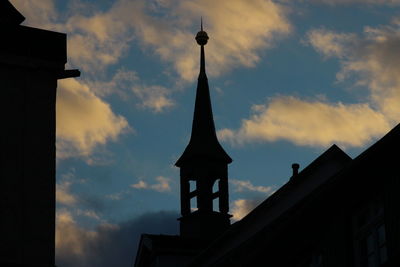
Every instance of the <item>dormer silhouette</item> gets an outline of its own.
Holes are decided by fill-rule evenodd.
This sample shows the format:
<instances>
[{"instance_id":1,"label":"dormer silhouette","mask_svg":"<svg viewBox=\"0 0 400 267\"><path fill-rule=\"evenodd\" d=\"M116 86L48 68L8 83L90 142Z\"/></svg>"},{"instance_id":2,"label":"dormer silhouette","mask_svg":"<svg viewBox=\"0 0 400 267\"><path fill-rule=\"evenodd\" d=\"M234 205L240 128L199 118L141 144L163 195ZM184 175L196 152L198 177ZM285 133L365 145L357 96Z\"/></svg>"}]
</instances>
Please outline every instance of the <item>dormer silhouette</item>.
<instances>
[{"instance_id":1,"label":"dormer silhouette","mask_svg":"<svg viewBox=\"0 0 400 267\"><path fill-rule=\"evenodd\" d=\"M227 229L230 225L229 204L228 181L228 165L233 161L221 146L217 138L213 117L209 88L208 81L205 69L205 54L204 47L207 43L209 38L201 24L201 31L198 32L195 39L200 46L200 70L197 88L194 113L191 136L189 143L181 156L178 160L175 165L180 168L181 204L180 232L182 237L191 237L205 239L212 239ZM191 200L196 198L196 207L191 207ZM193 191L190 187L191 181L194 185ZM218 204L213 206L214 200L218 200ZM213 188L216 188L213 193Z\"/></svg>"}]
</instances>

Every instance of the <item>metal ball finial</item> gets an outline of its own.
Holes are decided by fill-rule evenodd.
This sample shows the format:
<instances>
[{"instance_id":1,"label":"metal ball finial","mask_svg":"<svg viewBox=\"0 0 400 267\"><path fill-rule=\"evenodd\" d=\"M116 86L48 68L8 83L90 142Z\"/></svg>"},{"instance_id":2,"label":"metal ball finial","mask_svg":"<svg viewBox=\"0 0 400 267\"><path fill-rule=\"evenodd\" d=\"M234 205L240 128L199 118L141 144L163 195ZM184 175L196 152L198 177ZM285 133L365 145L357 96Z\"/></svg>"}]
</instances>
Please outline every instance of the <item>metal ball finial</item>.
<instances>
[{"instance_id":1,"label":"metal ball finial","mask_svg":"<svg viewBox=\"0 0 400 267\"><path fill-rule=\"evenodd\" d=\"M195 38L198 44L202 46L207 44L209 38L207 34L203 29L202 17L201 19L201 29L197 34Z\"/></svg>"}]
</instances>

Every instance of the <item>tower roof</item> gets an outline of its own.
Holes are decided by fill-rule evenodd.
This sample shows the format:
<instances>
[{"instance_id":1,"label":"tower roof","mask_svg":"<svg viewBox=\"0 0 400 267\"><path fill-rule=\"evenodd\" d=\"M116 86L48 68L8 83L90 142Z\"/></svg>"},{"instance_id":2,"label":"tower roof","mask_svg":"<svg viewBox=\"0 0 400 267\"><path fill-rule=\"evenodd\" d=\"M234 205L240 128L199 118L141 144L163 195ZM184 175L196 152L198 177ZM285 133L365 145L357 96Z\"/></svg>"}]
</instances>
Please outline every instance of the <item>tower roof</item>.
<instances>
[{"instance_id":1,"label":"tower roof","mask_svg":"<svg viewBox=\"0 0 400 267\"><path fill-rule=\"evenodd\" d=\"M221 162L228 164L232 162L232 160L222 147L217 138L213 116L209 88L208 81L205 69L205 56L204 47L207 43L209 38L201 25L201 29L197 34L195 39L200 46L200 72L198 78L198 83L196 93L195 107L190 141L182 155L175 164L178 168L186 163L198 160L209 160Z\"/></svg>"}]
</instances>

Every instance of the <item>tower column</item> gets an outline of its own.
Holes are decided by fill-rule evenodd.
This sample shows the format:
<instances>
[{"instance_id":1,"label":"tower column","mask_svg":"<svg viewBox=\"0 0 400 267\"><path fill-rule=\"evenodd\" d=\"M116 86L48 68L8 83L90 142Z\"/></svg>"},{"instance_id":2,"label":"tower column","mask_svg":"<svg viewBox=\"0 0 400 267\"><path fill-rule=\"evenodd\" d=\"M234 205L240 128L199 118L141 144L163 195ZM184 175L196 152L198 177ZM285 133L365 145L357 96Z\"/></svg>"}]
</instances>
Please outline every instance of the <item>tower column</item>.
<instances>
[{"instance_id":1,"label":"tower column","mask_svg":"<svg viewBox=\"0 0 400 267\"><path fill-rule=\"evenodd\" d=\"M181 201L181 215L184 216L190 213L190 184L187 178L182 176L180 177L180 181L181 195L180 193Z\"/></svg>"},{"instance_id":2,"label":"tower column","mask_svg":"<svg viewBox=\"0 0 400 267\"><path fill-rule=\"evenodd\" d=\"M229 198L228 185L228 181L227 176L223 177L219 180L218 188L219 186L219 209L221 213L227 214L229 210Z\"/></svg>"}]
</instances>

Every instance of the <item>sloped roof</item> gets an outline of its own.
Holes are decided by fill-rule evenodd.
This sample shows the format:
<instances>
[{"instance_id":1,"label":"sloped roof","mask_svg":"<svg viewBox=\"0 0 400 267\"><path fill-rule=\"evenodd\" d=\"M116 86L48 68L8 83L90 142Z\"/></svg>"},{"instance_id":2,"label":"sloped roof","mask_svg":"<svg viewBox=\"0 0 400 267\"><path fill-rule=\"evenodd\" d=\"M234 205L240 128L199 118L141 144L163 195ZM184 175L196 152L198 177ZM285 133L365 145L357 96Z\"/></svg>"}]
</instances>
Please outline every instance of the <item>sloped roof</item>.
<instances>
[{"instance_id":1,"label":"sloped roof","mask_svg":"<svg viewBox=\"0 0 400 267\"><path fill-rule=\"evenodd\" d=\"M193 262L193 266L197 266L214 262L219 258L245 243L267 226L277 221L284 212L289 209L293 210L302 203L302 199L314 194L316 192L321 196L326 190L333 187L338 188L344 183L358 186L366 177L360 173L376 172L383 174L384 172L396 170L398 160L396 156L399 150L400 144L400 123L383 137L363 152L353 160L342 151L335 144L314 161L293 179L288 182L240 221L236 223L210 246L196 257ZM305 186L311 181L319 182L313 186ZM329 167L330 163L337 162L333 166ZM375 177L379 179L382 177Z\"/></svg>"},{"instance_id":2,"label":"sloped roof","mask_svg":"<svg viewBox=\"0 0 400 267\"><path fill-rule=\"evenodd\" d=\"M239 246L263 229L267 225L273 222L287 211L292 209L312 192L329 180L352 162L351 158L337 146L333 145L304 169L295 177L291 179L277 191L258 206L240 221L236 223L220 237L215 240L210 246L196 257L193 262L195 266L204 264L204 261L211 262L220 256L225 254Z\"/></svg>"},{"instance_id":3,"label":"sloped roof","mask_svg":"<svg viewBox=\"0 0 400 267\"><path fill-rule=\"evenodd\" d=\"M381 161L392 160L398 161L397 157L393 157L399 152L400 138L400 124L398 124L382 138L372 145L353 160L352 168L360 164L366 160L368 160L375 157L377 161ZM384 157L381 156L384 155Z\"/></svg>"}]
</instances>

